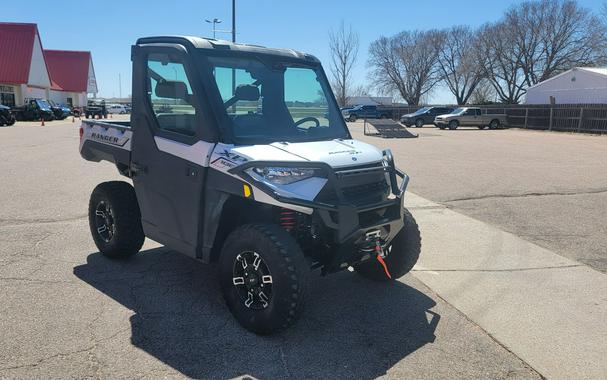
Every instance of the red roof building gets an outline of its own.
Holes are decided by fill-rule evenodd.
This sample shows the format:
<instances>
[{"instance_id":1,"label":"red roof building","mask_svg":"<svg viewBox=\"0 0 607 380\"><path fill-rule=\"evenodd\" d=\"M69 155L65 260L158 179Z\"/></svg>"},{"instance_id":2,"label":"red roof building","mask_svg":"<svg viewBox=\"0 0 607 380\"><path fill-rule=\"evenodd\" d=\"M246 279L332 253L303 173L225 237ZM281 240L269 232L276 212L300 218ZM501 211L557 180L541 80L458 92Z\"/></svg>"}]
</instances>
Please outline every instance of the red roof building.
<instances>
[{"instance_id":1,"label":"red roof building","mask_svg":"<svg viewBox=\"0 0 607 380\"><path fill-rule=\"evenodd\" d=\"M97 93L97 87L91 53L86 51L44 50L45 58L49 69L51 81L51 87L50 98L56 102L61 103L67 103L74 106L83 106L86 101L86 93Z\"/></svg>"},{"instance_id":2,"label":"red roof building","mask_svg":"<svg viewBox=\"0 0 607 380\"><path fill-rule=\"evenodd\" d=\"M47 98L51 84L40 37L36 24L22 23L0 23L0 100L1 104L13 105L22 103L25 97L40 97Z\"/></svg>"},{"instance_id":3,"label":"red roof building","mask_svg":"<svg viewBox=\"0 0 607 380\"><path fill-rule=\"evenodd\" d=\"M36 24L28 23L8 23L0 22L0 103L11 106L23 104L26 98L41 98L53 100L58 103L65 103L75 106L85 106L88 92L96 94L97 88L91 53L81 51L43 50L40 35Z\"/></svg>"}]
</instances>

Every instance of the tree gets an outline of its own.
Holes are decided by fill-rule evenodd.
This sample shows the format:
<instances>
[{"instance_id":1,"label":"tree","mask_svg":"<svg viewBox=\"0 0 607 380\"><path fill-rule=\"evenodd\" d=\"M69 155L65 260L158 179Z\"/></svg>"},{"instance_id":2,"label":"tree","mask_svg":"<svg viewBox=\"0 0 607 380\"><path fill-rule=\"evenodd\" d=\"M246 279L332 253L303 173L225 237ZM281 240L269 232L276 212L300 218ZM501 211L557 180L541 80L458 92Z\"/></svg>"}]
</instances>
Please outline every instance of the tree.
<instances>
[{"instance_id":1,"label":"tree","mask_svg":"<svg viewBox=\"0 0 607 380\"><path fill-rule=\"evenodd\" d=\"M478 33L479 37L474 52L476 52L478 61L481 63L483 75L487 79L494 89L499 100L504 103L513 104L518 104L526 92L525 77L521 67L521 51L516 48L514 40L516 31L513 26L503 21L494 24L488 24L482 27Z\"/></svg>"},{"instance_id":2,"label":"tree","mask_svg":"<svg viewBox=\"0 0 607 380\"><path fill-rule=\"evenodd\" d=\"M506 13L503 22L511 26L514 47L517 51L513 58L520 60L520 67L523 72L526 86L531 86L547 79L559 73L577 66L599 65L607 62L607 41L605 37L607 30L602 20L586 9L579 6L576 1L568 0L541 0L539 1L527 1L511 8Z\"/></svg>"},{"instance_id":3,"label":"tree","mask_svg":"<svg viewBox=\"0 0 607 380\"><path fill-rule=\"evenodd\" d=\"M437 65L438 51L437 47L441 42L442 38L441 33L435 30L428 31L405 31L391 37L381 37L372 43L369 49L369 65L372 69L372 75L378 85L384 91L396 90L409 105L418 105L421 98L429 93L440 80L440 75Z\"/></svg>"},{"instance_id":4,"label":"tree","mask_svg":"<svg viewBox=\"0 0 607 380\"><path fill-rule=\"evenodd\" d=\"M359 38L357 33L352 30L351 26L346 29L343 20L337 32L331 29L329 32L329 45L331 56L331 64L330 69L333 79L332 83L338 102L340 106L345 106L350 90L352 69L356 63L359 46Z\"/></svg>"},{"instance_id":5,"label":"tree","mask_svg":"<svg viewBox=\"0 0 607 380\"><path fill-rule=\"evenodd\" d=\"M496 95L493 87L487 79L482 79L477 85L473 91L469 99L469 104L478 105L482 105L491 104L495 102Z\"/></svg>"},{"instance_id":6,"label":"tree","mask_svg":"<svg viewBox=\"0 0 607 380\"><path fill-rule=\"evenodd\" d=\"M478 60L471 52L474 51L476 36L469 26L456 26L446 31L442 34L443 40L439 45L438 58L438 67L440 71L442 79L448 88L455 97L458 105L466 104L468 100L473 93L483 77L483 72Z\"/></svg>"}]
</instances>

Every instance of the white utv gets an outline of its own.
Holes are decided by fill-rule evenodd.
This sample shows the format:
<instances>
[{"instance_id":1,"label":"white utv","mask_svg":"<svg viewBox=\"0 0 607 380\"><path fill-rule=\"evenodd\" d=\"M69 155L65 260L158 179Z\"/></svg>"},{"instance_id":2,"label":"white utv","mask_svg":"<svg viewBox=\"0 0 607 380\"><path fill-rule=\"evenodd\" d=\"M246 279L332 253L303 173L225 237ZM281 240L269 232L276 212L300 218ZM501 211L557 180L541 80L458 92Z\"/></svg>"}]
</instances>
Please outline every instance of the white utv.
<instances>
[{"instance_id":1,"label":"white utv","mask_svg":"<svg viewBox=\"0 0 607 380\"><path fill-rule=\"evenodd\" d=\"M403 206L404 193L409 177L395 167L391 152L351 139L321 64L314 56L290 50L274 49L192 37L152 37L139 39L132 49L133 75L131 122L84 121L80 130L80 153L87 161L111 161L132 183L117 181L101 183L93 191L88 208L91 234L101 254L114 258L125 258L138 253L146 237L205 263L218 263L220 283L229 309L244 327L260 335L283 330L295 322L303 310L310 274L317 270L323 275L351 268L362 276L379 281L395 280L411 270L420 254L420 233L413 217Z\"/></svg>"}]
</instances>

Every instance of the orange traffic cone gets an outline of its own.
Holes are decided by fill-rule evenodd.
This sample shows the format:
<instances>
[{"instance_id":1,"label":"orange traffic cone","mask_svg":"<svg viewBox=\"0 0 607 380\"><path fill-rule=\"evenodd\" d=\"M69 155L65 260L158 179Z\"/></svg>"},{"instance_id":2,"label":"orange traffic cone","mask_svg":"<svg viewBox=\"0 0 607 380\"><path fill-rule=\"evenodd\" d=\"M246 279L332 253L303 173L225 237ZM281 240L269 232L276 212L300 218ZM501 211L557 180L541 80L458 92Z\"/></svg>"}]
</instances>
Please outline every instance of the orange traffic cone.
<instances>
[{"instance_id":1,"label":"orange traffic cone","mask_svg":"<svg viewBox=\"0 0 607 380\"><path fill-rule=\"evenodd\" d=\"M41 126L45 126L45 123L44 118L41 118Z\"/></svg>"},{"instance_id":2,"label":"orange traffic cone","mask_svg":"<svg viewBox=\"0 0 607 380\"><path fill-rule=\"evenodd\" d=\"M76 122L75 121L75 117L73 115L72 119L72 123Z\"/></svg>"}]
</instances>

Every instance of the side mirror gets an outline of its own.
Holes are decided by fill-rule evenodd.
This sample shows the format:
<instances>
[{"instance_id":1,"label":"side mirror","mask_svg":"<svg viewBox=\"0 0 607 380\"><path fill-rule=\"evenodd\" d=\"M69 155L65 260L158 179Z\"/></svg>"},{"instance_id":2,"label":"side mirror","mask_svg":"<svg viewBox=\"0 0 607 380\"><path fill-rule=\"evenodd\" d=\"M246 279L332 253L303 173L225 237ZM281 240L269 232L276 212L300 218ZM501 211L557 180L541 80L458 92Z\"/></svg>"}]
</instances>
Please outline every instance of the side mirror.
<instances>
[{"instance_id":1,"label":"side mirror","mask_svg":"<svg viewBox=\"0 0 607 380\"><path fill-rule=\"evenodd\" d=\"M155 90L155 95L160 98L179 99L189 102L189 96L186 84L180 81L172 81L168 80L157 83Z\"/></svg>"}]
</instances>

